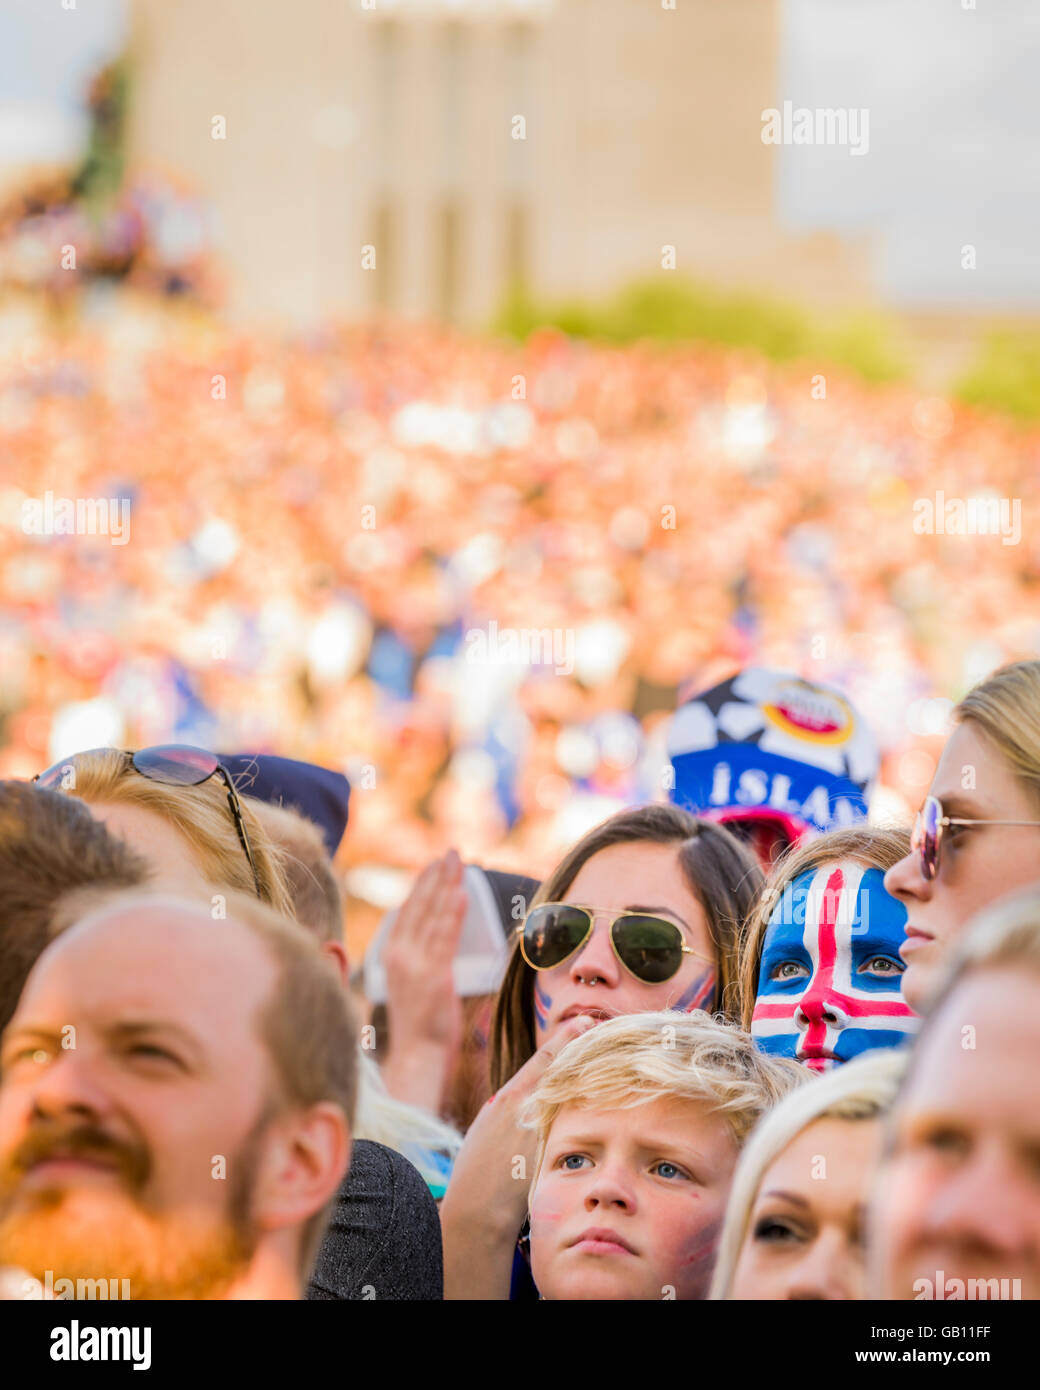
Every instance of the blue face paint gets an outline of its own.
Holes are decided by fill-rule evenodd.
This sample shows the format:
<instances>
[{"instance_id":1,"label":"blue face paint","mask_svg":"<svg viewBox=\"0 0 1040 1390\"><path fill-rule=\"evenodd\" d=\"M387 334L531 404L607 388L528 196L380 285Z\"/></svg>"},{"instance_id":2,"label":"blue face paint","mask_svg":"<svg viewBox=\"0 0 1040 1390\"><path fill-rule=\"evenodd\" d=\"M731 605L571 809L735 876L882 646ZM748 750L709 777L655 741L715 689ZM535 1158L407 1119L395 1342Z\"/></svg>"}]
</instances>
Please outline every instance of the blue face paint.
<instances>
[{"instance_id":1,"label":"blue face paint","mask_svg":"<svg viewBox=\"0 0 1040 1390\"><path fill-rule=\"evenodd\" d=\"M675 1003L669 1007L674 1011L686 1013L699 1009L711 1009L714 1000L715 986L715 971L710 968L702 974L696 977Z\"/></svg>"},{"instance_id":2,"label":"blue face paint","mask_svg":"<svg viewBox=\"0 0 1040 1390\"><path fill-rule=\"evenodd\" d=\"M538 1033L544 1033L547 1027L549 1012L552 1006L552 999L541 986L537 978L534 983L534 1008L536 1028Z\"/></svg>"},{"instance_id":3,"label":"blue face paint","mask_svg":"<svg viewBox=\"0 0 1040 1390\"><path fill-rule=\"evenodd\" d=\"M884 889L881 869L865 869L854 861L831 862L805 872L786 887L769 920L763 942L757 994L751 1030L758 1047L765 1052L793 1057L814 1070L824 1071L863 1052L904 1043L916 1030L919 1020L902 998L899 981L904 967L898 951L905 937L906 909Z\"/></svg>"}]
</instances>

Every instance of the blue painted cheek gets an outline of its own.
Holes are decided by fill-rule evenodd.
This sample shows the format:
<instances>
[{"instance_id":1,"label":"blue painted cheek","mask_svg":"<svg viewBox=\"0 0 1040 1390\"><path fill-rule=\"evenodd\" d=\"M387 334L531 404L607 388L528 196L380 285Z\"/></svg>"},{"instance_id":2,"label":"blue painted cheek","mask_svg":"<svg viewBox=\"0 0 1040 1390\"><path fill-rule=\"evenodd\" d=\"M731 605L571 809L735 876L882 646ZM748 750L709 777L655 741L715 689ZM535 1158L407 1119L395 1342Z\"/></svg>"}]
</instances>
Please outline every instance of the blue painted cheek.
<instances>
[{"instance_id":1,"label":"blue painted cheek","mask_svg":"<svg viewBox=\"0 0 1040 1390\"><path fill-rule=\"evenodd\" d=\"M798 1041L798 1035L795 1031L788 1034L779 1034L768 1036L759 1036L753 1037L754 1044L759 1051L769 1055L795 1058Z\"/></svg>"},{"instance_id":2,"label":"blue painted cheek","mask_svg":"<svg viewBox=\"0 0 1040 1390\"><path fill-rule=\"evenodd\" d=\"M534 983L534 1009L537 1032L544 1032L547 1026L549 1013L552 1006L552 999L541 986L540 982L536 979Z\"/></svg>"},{"instance_id":3,"label":"blue painted cheek","mask_svg":"<svg viewBox=\"0 0 1040 1390\"><path fill-rule=\"evenodd\" d=\"M714 1000L715 988L715 973L713 969L709 969L695 979L670 1008L674 1011L685 1013L697 1009L711 1009Z\"/></svg>"},{"instance_id":4,"label":"blue painted cheek","mask_svg":"<svg viewBox=\"0 0 1040 1390\"><path fill-rule=\"evenodd\" d=\"M883 1048L899 1047L909 1042L914 1035L912 1031L888 1030L871 1030L851 1028L845 1028L840 1033L834 1047L834 1051L839 1060L845 1062L864 1053Z\"/></svg>"}]
</instances>

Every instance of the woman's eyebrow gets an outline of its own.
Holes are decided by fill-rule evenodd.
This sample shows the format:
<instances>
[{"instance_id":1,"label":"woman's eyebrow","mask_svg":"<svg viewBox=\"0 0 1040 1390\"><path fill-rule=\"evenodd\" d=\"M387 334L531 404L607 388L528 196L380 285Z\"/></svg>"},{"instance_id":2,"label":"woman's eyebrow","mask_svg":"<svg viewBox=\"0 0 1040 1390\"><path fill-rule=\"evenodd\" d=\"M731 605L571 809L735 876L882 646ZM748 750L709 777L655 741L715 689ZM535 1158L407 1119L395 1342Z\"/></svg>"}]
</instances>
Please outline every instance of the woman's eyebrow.
<instances>
[{"instance_id":1,"label":"woman's eyebrow","mask_svg":"<svg viewBox=\"0 0 1040 1390\"><path fill-rule=\"evenodd\" d=\"M944 815L963 819L986 818L986 807L977 803L952 793L948 798L940 799Z\"/></svg>"},{"instance_id":2,"label":"woman's eyebrow","mask_svg":"<svg viewBox=\"0 0 1040 1390\"><path fill-rule=\"evenodd\" d=\"M666 914L685 926L689 929L689 923L676 911L672 908L664 906L629 905L623 910L626 912L652 914Z\"/></svg>"},{"instance_id":3,"label":"woman's eyebrow","mask_svg":"<svg viewBox=\"0 0 1040 1390\"><path fill-rule=\"evenodd\" d=\"M779 1198L807 1209L810 1207L810 1203L803 1197L795 1193L779 1189L772 1189L759 1195L759 1200L765 1197Z\"/></svg>"}]
</instances>

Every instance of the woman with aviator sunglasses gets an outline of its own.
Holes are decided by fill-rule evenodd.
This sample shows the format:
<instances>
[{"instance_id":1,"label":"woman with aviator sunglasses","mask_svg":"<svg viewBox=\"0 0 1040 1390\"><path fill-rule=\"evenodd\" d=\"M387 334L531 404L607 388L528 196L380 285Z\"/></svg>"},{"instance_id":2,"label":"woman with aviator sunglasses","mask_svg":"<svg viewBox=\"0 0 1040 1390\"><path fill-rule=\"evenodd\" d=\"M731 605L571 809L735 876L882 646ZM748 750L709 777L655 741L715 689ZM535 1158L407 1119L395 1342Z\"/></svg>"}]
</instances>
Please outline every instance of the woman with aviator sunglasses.
<instances>
[{"instance_id":1,"label":"woman with aviator sunglasses","mask_svg":"<svg viewBox=\"0 0 1040 1390\"><path fill-rule=\"evenodd\" d=\"M762 889L762 874L752 854L728 831L670 804L655 804L621 812L587 834L546 878L518 929L495 1006L490 1047L491 1083L497 1090L466 1135L442 1209L446 1298L507 1298L510 1293L510 1270L517 1237L525 1218L533 1136L518 1125L518 1114L553 1057L575 1036L606 1017L663 1009L719 1011L734 1017L737 943L741 926Z\"/></svg>"},{"instance_id":2,"label":"woman with aviator sunglasses","mask_svg":"<svg viewBox=\"0 0 1040 1390\"><path fill-rule=\"evenodd\" d=\"M93 816L140 851L154 867L153 880L179 889L207 894L215 884L256 895L287 917L295 914L270 840L248 803L238 797L230 778L214 754L185 745L164 745L132 752L115 749L90 749L62 760L34 779L40 786L74 795L87 803Z\"/></svg>"},{"instance_id":3,"label":"woman with aviator sunglasses","mask_svg":"<svg viewBox=\"0 0 1040 1390\"><path fill-rule=\"evenodd\" d=\"M1005 894L1040 879L1040 661L1026 661L1002 667L970 691L953 712L956 726L941 755L929 794L915 823L910 853L886 872L885 888L907 906L906 938L899 952L907 966L902 976L902 992L909 1006L921 1012L948 950L975 914Z\"/></svg>"}]
</instances>

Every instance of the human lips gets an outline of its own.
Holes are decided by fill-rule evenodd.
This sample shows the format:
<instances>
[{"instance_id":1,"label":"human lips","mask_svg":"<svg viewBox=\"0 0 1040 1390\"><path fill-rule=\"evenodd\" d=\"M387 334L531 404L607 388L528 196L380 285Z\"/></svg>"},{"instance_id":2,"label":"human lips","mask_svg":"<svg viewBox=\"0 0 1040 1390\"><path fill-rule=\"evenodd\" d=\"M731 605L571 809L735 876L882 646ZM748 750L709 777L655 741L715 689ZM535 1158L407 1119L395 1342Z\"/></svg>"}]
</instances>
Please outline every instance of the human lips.
<instances>
[{"instance_id":1,"label":"human lips","mask_svg":"<svg viewBox=\"0 0 1040 1390\"><path fill-rule=\"evenodd\" d=\"M900 956L904 958L907 951L911 953L924 947L934 941L934 936L918 928L907 924L905 938L898 948Z\"/></svg>"},{"instance_id":2,"label":"human lips","mask_svg":"<svg viewBox=\"0 0 1040 1390\"><path fill-rule=\"evenodd\" d=\"M593 1227L583 1232L569 1246L583 1254L596 1255L637 1254L632 1246L617 1233L609 1228Z\"/></svg>"},{"instance_id":3,"label":"human lips","mask_svg":"<svg viewBox=\"0 0 1040 1390\"><path fill-rule=\"evenodd\" d=\"M815 1044L810 1044L798 1049L796 1059L811 1069L817 1071L828 1070L837 1065L839 1060L836 1054L832 1051Z\"/></svg>"},{"instance_id":4,"label":"human lips","mask_svg":"<svg viewBox=\"0 0 1040 1390\"><path fill-rule=\"evenodd\" d=\"M577 1003L568 1007L558 1018L561 1023L575 1017L584 1016L592 1017L598 1021L603 1021L617 1016L617 1011L598 1005L593 1005L581 1003Z\"/></svg>"},{"instance_id":5,"label":"human lips","mask_svg":"<svg viewBox=\"0 0 1040 1390\"><path fill-rule=\"evenodd\" d=\"M95 1175L106 1176L119 1176L122 1168L117 1161L80 1153L55 1151L40 1158L29 1167L26 1173L26 1181L31 1185L65 1179L76 1181Z\"/></svg>"}]
</instances>

